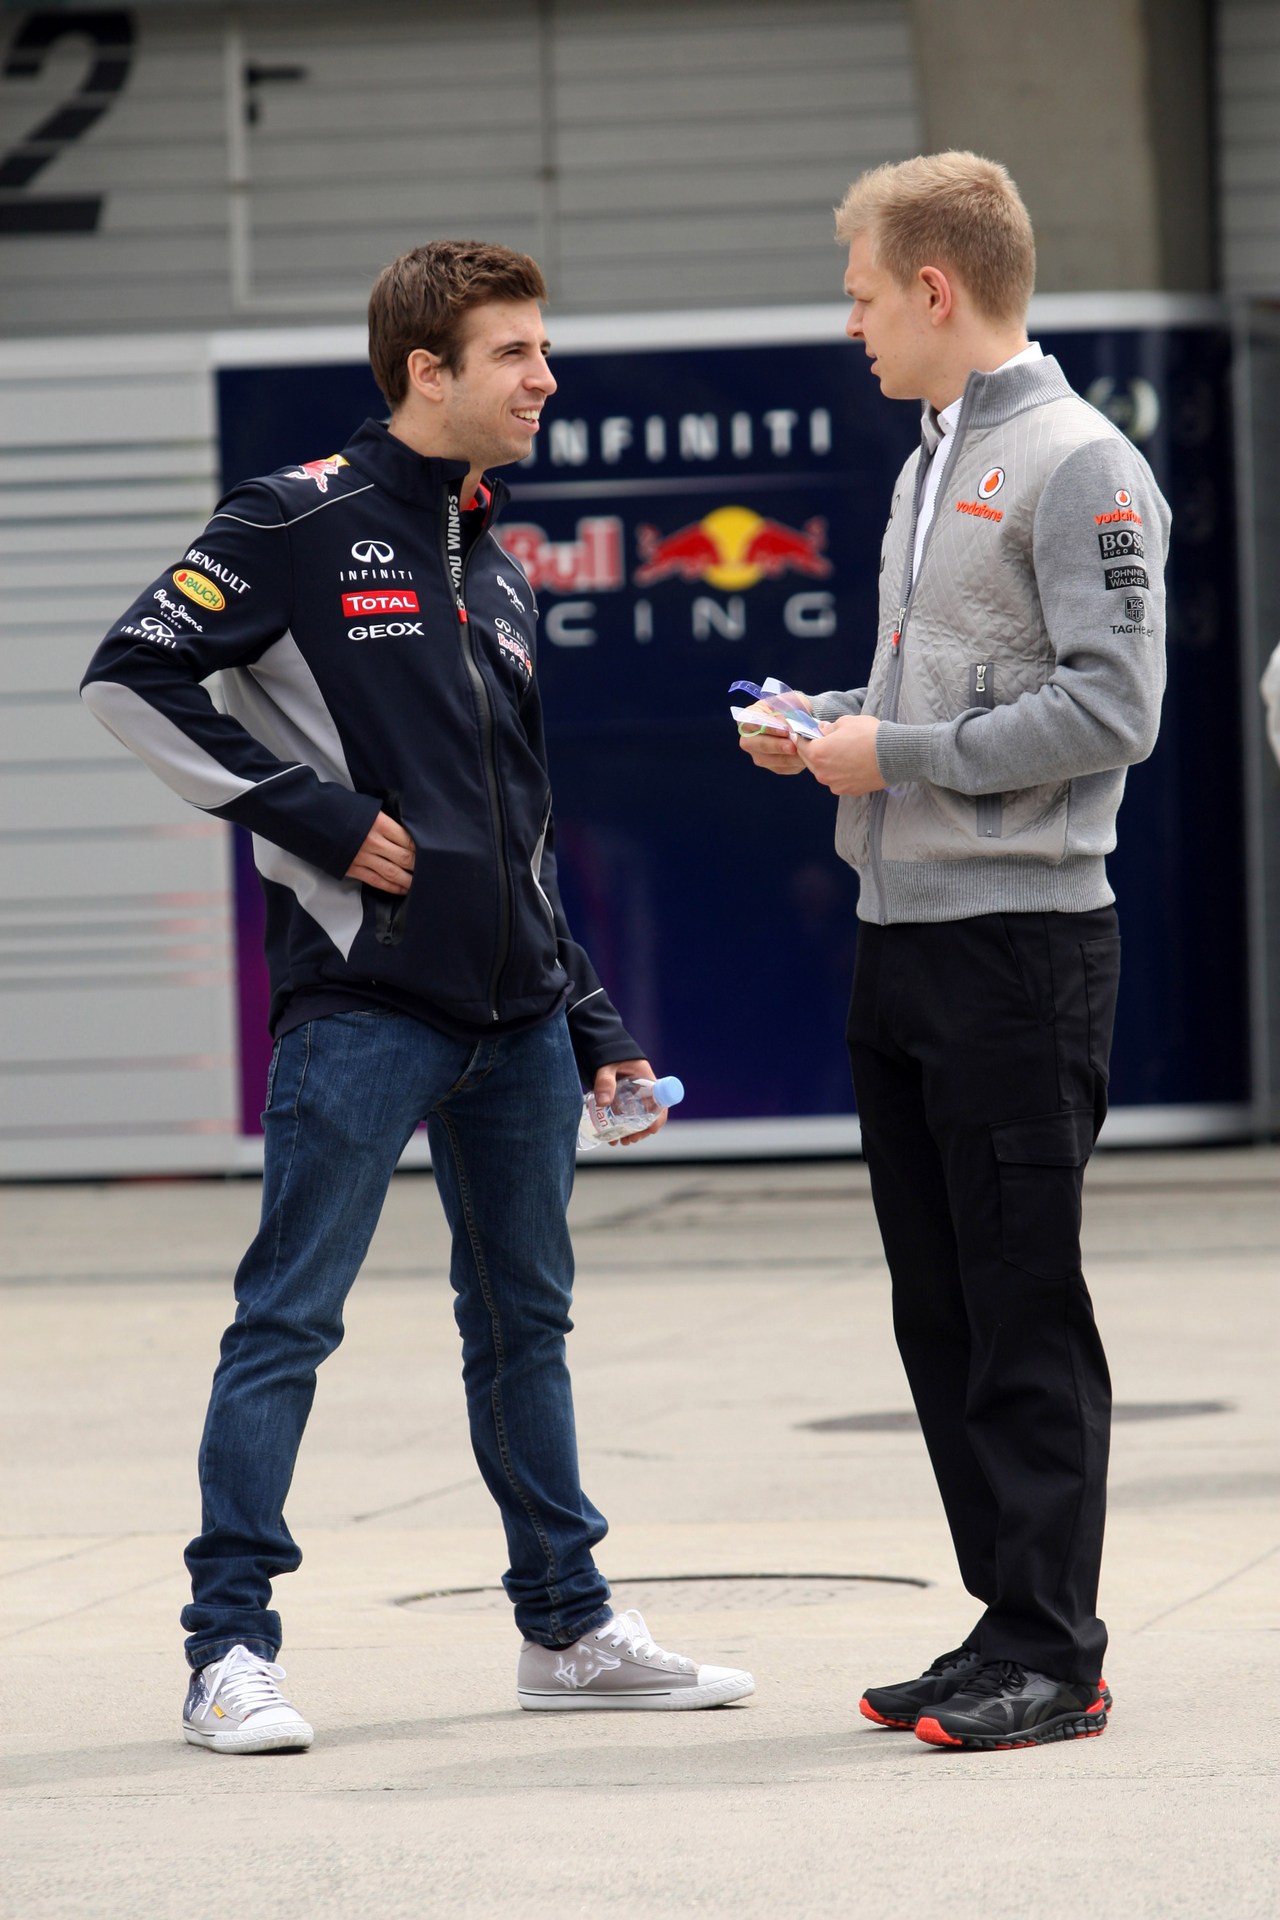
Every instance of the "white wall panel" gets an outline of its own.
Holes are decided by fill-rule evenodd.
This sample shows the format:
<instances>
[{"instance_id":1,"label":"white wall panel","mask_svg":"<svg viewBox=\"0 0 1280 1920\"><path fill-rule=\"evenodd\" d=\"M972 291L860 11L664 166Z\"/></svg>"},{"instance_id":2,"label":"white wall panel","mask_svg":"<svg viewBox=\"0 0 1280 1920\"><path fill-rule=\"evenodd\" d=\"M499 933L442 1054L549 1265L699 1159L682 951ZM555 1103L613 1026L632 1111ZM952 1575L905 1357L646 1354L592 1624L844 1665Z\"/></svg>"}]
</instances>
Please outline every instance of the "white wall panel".
<instances>
[{"instance_id":1,"label":"white wall panel","mask_svg":"<svg viewBox=\"0 0 1280 1920\"><path fill-rule=\"evenodd\" d=\"M918 131L904 0L545 0L489 0L464 11L429 0L373 0L365 6L211 4L140 4L125 86L83 138L65 146L26 188L0 193L0 332L89 331L362 314L370 281L394 254L435 235L474 232L534 252L545 266L556 310L810 299L838 284L829 210L854 172L915 149ZM8 150L79 87L89 67L89 44L76 34L54 42L36 75L0 77L0 148ZM27 235L3 231L6 206L25 216L52 196L104 194L96 232ZM252 82L255 73L293 69L299 77ZM0 28L12 37L25 15L19 9Z\"/></svg>"},{"instance_id":2,"label":"white wall panel","mask_svg":"<svg viewBox=\"0 0 1280 1920\"><path fill-rule=\"evenodd\" d=\"M1280 296L1280 0L1219 0L1217 11L1217 111L1222 277L1229 293Z\"/></svg>"},{"instance_id":3,"label":"white wall panel","mask_svg":"<svg viewBox=\"0 0 1280 1920\"><path fill-rule=\"evenodd\" d=\"M77 685L101 633L146 580L182 555L215 495L211 380L204 341L0 344L0 817L0 1175L203 1167L230 1163L239 1116L231 951L232 931L228 829L184 805L101 727L78 700Z\"/></svg>"}]
</instances>

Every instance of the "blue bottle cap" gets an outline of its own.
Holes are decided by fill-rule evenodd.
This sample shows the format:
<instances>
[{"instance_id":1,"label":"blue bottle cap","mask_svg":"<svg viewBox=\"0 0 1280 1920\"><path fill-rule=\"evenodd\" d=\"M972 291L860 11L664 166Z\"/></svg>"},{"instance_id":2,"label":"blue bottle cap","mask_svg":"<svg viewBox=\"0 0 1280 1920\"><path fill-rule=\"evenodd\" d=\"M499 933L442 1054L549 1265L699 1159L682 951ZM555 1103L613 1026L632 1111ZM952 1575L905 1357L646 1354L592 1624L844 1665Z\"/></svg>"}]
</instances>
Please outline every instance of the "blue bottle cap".
<instances>
[{"instance_id":1,"label":"blue bottle cap","mask_svg":"<svg viewBox=\"0 0 1280 1920\"><path fill-rule=\"evenodd\" d=\"M657 1104L665 1108L671 1108L683 1100L685 1092L682 1082L675 1076L668 1076L654 1082L652 1097Z\"/></svg>"}]
</instances>

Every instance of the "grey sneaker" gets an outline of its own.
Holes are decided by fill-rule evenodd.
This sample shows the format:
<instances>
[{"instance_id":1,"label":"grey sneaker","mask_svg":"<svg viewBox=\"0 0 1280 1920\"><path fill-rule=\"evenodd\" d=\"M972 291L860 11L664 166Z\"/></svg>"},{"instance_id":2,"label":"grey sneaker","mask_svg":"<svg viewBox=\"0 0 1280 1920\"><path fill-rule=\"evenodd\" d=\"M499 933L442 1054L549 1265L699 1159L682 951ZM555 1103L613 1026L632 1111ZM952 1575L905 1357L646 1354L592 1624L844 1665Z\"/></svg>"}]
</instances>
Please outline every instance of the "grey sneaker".
<instances>
[{"instance_id":1,"label":"grey sneaker","mask_svg":"<svg viewBox=\"0 0 1280 1920\"><path fill-rule=\"evenodd\" d=\"M749 1672L701 1664L657 1646L638 1611L630 1610L614 1617L569 1647L554 1650L526 1640L519 1659L517 1690L519 1706L531 1710L682 1710L717 1706L754 1693L754 1682Z\"/></svg>"},{"instance_id":2,"label":"grey sneaker","mask_svg":"<svg viewBox=\"0 0 1280 1920\"><path fill-rule=\"evenodd\" d=\"M259 1753L308 1749L313 1741L313 1730L285 1697L276 1683L285 1678L284 1669L255 1655L242 1645L235 1645L222 1660L193 1672L184 1708L183 1732L186 1742L220 1752Z\"/></svg>"}]
</instances>

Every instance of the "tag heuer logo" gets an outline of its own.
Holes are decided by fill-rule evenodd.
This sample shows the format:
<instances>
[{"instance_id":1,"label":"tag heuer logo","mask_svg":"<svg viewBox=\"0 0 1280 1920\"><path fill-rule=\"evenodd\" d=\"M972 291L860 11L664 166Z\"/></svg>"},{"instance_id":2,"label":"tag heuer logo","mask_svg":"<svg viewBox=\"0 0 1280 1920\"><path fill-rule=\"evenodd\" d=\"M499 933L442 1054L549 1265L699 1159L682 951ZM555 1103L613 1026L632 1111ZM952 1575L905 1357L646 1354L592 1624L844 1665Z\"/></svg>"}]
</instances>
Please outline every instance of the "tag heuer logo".
<instances>
[{"instance_id":1,"label":"tag heuer logo","mask_svg":"<svg viewBox=\"0 0 1280 1920\"><path fill-rule=\"evenodd\" d=\"M1125 599L1125 613L1128 620L1137 623L1141 623L1145 615L1145 602L1139 597L1135 596Z\"/></svg>"}]
</instances>

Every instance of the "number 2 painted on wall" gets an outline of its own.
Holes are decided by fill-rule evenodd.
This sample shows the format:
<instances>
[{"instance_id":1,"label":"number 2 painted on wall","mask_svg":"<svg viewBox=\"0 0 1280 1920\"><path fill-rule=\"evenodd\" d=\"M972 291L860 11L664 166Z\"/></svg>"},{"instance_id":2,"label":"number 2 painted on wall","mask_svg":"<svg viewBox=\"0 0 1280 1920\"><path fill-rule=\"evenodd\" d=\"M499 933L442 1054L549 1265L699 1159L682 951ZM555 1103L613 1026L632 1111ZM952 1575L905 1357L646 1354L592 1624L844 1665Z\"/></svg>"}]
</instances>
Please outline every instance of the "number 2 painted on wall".
<instances>
[{"instance_id":1,"label":"number 2 painted on wall","mask_svg":"<svg viewBox=\"0 0 1280 1920\"><path fill-rule=\"evenodd\" d=\"M105 195L50 196L26 195L24 190L59 155L97 123L123 89L132 65L135 42L134 18L128 10L84 11L42 10L29 15L11 42L1 72L5 79L37 77L54 42L71 35L86 36L94 50L91 68L78 90L0 158L0 237L89 233L98 229Z\"/></svg>"}]
</instances>

